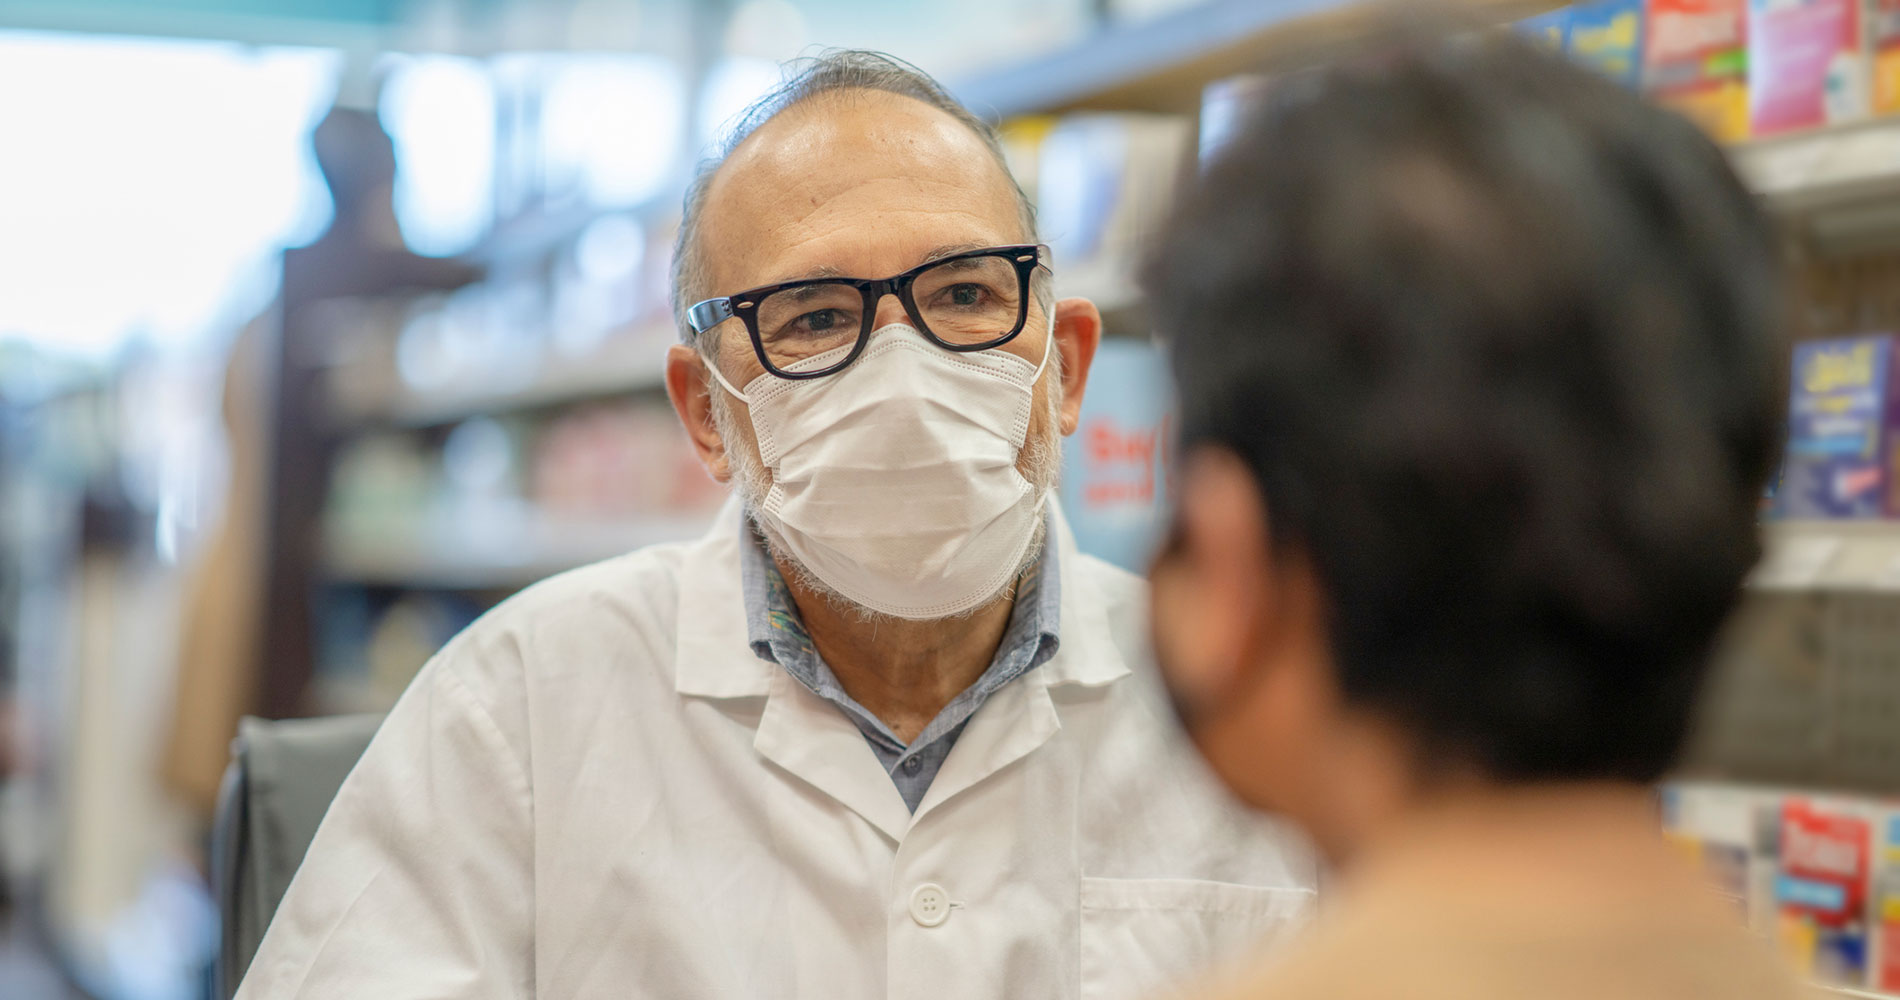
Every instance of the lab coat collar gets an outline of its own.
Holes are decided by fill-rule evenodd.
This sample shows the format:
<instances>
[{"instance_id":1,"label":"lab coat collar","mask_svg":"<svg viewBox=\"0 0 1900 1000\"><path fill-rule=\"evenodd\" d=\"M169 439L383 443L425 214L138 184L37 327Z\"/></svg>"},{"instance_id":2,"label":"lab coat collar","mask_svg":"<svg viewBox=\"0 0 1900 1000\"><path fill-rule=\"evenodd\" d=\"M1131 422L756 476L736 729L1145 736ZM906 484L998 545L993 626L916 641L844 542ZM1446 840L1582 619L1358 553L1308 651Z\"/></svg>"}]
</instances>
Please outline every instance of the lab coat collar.
<instances>
[{"instance_id":1,"label":"lab coat collar","mask_svg":"<svg viewBox=\"0 0 1900 1000\"><path fill-rule=\"evenodd\" d=\"M736 494L725 503L708 532L690 548L683 559L675 662L676 690L683 694L717 699L768 696L783 669L758 657L748 643L738 549L743 506ZM1060 647L1050 661L1028 674L1047 685L1103 686L1129 674L1129 667L1112 638L1106 595L1100 593L1098 576L1086 567L1058 502L1051 504L1049 544L1058 546L1061 580Z\"/></svg>"},{"instance_id":2,"label":"lab coat collar","mask_svg":"<svg viewBox=\"0 0 1900 1000\"><path fill-rule=\"evenodd\" d=\"M1040 675L1040 680L1047 686L1076 685L1097 688L1129 675L1131 670L1114 640L1108 615L1109 596L1101 591L1103 572L1116 573L1120 571L1100 568L1081 554L1057 498L1050 498L1049 543L1058 546L1061 580L1060 641L1058 651L1051 660L1025 677Z\"/></svg>"},{"instance_id":3,"label":"lab coat collar","mask_svg":"<svg viewBox=\"0 0 1900 1000\"><path fill-rule=\"evenodd\" d=\"M1048 741L1062 727L1049 688L1061 685L1102 686L1130 673L1113 639L1099 571L1085 565L1059 508L1052 513L1049 543L1059 546L1062 642L1053 659L994 693L971 721L913 816L893 782L869 750L858 727L833 705L810 692L781 667L758 657L748 642L740 568L741 503L730 498L706 536L687 550L682 567L675 668L676 688L683 695L717 699L765 697L753 745L760 755L850 808L895 842L918 820Z\"/></svg>"},{"instance_id":4,"label":"lab coat collar","mask_svg":"<svg viewBox=\"0 0 1900 1000\"><path fill-rule=\"evenodd\" d=\"M689 547L682 559L675 663L676 690L683 694L717 699L767 696L771 692L774 675L783 669L759 658L749 644L741 581L739 544L742 503L736 494L728 498L705 535Z\"/></svg>"},{"instance_id":5,"label":"lab coat collar","mask_svg":"<svg viewBox=\"0 0 1900 1000\"><path fill-rule=\"evenodd\" d=\"M770 691L753 744L760 755L852 809L893 841L901 840L913 817L890 775L886 773L856 724L835 705L813 693L784 670L774 667L770 681Z\"/></svg>"}]
</instances>

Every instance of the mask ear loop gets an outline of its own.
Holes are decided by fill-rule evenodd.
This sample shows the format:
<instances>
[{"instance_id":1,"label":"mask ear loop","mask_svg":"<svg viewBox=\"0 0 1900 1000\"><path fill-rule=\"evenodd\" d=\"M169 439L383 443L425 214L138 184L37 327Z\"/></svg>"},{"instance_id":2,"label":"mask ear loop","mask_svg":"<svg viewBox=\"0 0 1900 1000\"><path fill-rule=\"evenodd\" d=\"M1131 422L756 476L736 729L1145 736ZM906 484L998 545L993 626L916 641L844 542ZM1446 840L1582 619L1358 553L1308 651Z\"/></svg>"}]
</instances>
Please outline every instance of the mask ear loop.
<instances>
[{"instance_id":1,"label":"mask ear loop","mask_svg":"<svg viewBox=\"0 0 1900 1000\"><path fill-rule=\"evenodd\" d=\"M740 401L750 405L750 400L744 393L733 387L731 383L723 376L715 360L704 353L700 354L701 359L710 372L713 378L731 395Z\"/></svg>"},{"instance_id":2,"label":"mask ear loop","mask_svg":"<svg viewBox=\"0 0 1900 1000\"><path fill-rule=\"evenodd\" d=\"M1048 325L1045 340L1045 351L1029 381L1029 385L1033 388L1039 380L1053 351L1054 333L1056 318L1054 308L1049 309Z\"/></svg>"}]
</instances>

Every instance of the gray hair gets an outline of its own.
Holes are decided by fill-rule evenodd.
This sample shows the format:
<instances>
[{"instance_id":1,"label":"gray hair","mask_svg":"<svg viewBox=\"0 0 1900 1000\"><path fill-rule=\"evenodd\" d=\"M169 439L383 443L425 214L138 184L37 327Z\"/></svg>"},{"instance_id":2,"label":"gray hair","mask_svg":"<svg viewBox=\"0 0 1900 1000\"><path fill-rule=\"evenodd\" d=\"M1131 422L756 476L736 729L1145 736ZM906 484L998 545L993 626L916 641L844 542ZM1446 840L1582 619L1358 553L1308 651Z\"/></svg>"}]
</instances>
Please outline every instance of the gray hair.
<instances>
[{"instance_id":1,"label":"gray hair","mask_svg":"<svg viewBox=\"0 0 1900 1000\"><path fill-rule=\"evenodd\" d=\"M721 165L743 141L783 111L821 96L851 91L881 91L918 100L949 115L979 137L996 158L1015 194L1025 241L1036 242L1035 208L1009 169L996 129L958 102L941 84L912 64L880 52L834 48L814 57L786 63L783 83L734 118L716 143L714 152L700 162L687 189L672 262L673 311L682 336L709 350L715 342L711 330L703 341L694 335L686 313L691 304L708 296L708 268L699 248L698 227L712 179Z\"/></svg>"}]
</instances>

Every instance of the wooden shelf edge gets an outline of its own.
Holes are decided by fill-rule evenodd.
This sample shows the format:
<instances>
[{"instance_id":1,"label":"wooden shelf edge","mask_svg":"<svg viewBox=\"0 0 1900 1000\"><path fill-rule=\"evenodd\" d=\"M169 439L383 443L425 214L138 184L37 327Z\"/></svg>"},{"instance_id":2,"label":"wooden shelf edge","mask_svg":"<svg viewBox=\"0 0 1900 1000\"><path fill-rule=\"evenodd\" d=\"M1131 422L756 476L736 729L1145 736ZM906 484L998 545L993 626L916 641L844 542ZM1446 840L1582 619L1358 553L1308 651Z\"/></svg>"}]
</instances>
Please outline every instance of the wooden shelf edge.
<instances>
[{"instance_id":1,"label":"wooden shelf edge","mask_svg":"<svg viewBox=\"0 0 1900 1000\"><path fill-rule=\"evenodd\" d=\"M1190 112L1198 110L1201 88L1215 80L1260 69L1274 60L1296 55L1302 62L1357 37L1396 5L1348 0L1213 0L1151 19L1112 26L1051 53L970 75L949 88L973 112L995 120L1085 109ZM1564 6L1558 0L1464 0L1454 6L1474 21L1499 24Z\"/></svg>"},{"instance_id":2,"label":"wooden shelf edge","mask_svg":"<svg viewBox=\"0 0 1900 1000\"><path fill-rule=\"evenodd\" d=\"M679 513L622 519L588 519L546 515L490 520L417 518L413 527L369 532L331 531L325 536L324 573L335 583L457 590L501 589L522 586L556 574L660 544L693 540L704 533L712 515Z\"/></svg>"}]
</instances>

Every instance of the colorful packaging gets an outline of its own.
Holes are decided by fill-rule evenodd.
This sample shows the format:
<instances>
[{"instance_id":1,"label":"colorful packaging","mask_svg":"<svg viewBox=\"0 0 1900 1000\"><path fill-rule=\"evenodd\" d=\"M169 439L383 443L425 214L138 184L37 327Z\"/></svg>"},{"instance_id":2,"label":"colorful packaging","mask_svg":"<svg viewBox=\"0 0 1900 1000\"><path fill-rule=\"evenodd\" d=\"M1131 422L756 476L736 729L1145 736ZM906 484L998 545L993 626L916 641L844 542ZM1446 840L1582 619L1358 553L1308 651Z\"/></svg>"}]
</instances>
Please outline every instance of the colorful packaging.
<instances>
[{"instance_id":1,"label":"colorful packaging","mask_svg":"<svg viewBox=\"0 0 1900 1000\"><path fill-rule=\"evenodd\" d=\"M1876 931L1876 964L1869 985L1878 990L1891 993L1900 992L1900 809L1887 811L1884 817L1879 879L1873 914Z\"/></svg>"},{"instance_id":2,"label":"colorful packaging","mask_svg":"<svg viewBox=\"0 0 1900 1000\"><path fill-rule=\"evenodd\" d=\"M1568 25L1568 49L1573 57L1632 89L1640 85L1642 64L1643 0L1598 0L1571 7Z\"/></svg>"},{"instance_id":3,"label":"colorful packaging","mask_svg":"<svg viewBox=\"0 0 1900 1000\"><path fill-rule=\"evenodd\" d=\"M1748 137L1748 97L1747 0L1647 0L1644 36L1643 86L1661 103L1676 109L1695 121L1719 141L1732 142Z\"/></svg>"},{"instance_id":4,"label":"colorful packaging","mask_svg":"<svg viewBox=\"0 0 1900 1000\"><path fill-rule=\"evenodd\" d=\"M1100 390L1083 401L1077 432L1063 440L1063 466L1059 499L1080 550L1137 573L1145 572L1165 523L1175 408L1165 360L1153 344L1129 338L1107 338L1101 343L1090 371L1090 387Z\"/></svg>"},{"instance_id":5,"label":"colorful packaging","mask_svg":"<svg viewBox=\"0 0 1900 1000\"><path fill-rule=\"evenodd\" d=\"M1754 818L1763 795L1740 787L1697 783L1679 783L1663 786L1660 801L1665 838L1704 876L1710 889L1732 904L1738 923L1748 923L1753 891L1750 880Z\"/></svg>"},{"instance_id":6,"label":"colorful packaging","mask_svg":"<svg viewBox=\"0 0 1900 1000\"><path fill-rule=\"evenodd\" d=\"M1781 515L1797 519L1857 519L1890 516L1900 509L1894 486L1896 465L1900 458L1900 397L1894 372L1896 357L1893 337L1882 335L1798 344L1794 353L1788 435L1778 500Z\"/></svg>"},{"instance_id":7,"label":"colorful packaging","mask_svg":"<svg viewBox=\"0 0 1900 1000\"><path fill-rule=\"evenodd\" d=\"M1867 83L1862 53L1860 0L1751 0L1748 32L1751 116L1751 134L1765 135L1856 119L1865 115L1867 106Z\"/></svg>"},{"instance_id":8,"label":"colorful packaging","mask_svg":"<svg viewBox=\"0 0 1900 1000\"><path fill-rule=\"evenodd\" d=\"M1822 982L1855 986L1866 984L1868 973L1868 905L1871 894L1871 825L1865 813L1846 805L1825 804L1792 797L1783 803L1781 833L1781 872L1775 888L1780 917L1777 935L1786 956L1800 972Z\"/></svg>"},{"instance_id":9,"label":"colorful packaging","mask_svg":"<svg viewBox=\"0 0 1900 1000\"><path fill-rule=\"evenodd\" d=\"M1554 51L1563 51L1567 48L1573 8L1563 7L1541 14L1520 20L1513 25L1517 31L1534 41L1540 42Z\"/></svg>"},{"instance_id":10,"label":"colorful packaging","mask_svg":"<svg viewBox=\"0 0 1900 1000\"><path fill-rule=\"evenodd\" d=\"M1874 113L1881 114L1900 112L1900 0L1869 0L1866 12L1867 20L1866 31L1872 51L1872 100Z\"/></svg>"}]
</instances>

